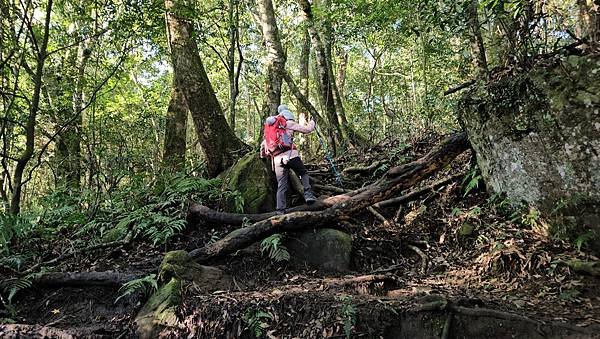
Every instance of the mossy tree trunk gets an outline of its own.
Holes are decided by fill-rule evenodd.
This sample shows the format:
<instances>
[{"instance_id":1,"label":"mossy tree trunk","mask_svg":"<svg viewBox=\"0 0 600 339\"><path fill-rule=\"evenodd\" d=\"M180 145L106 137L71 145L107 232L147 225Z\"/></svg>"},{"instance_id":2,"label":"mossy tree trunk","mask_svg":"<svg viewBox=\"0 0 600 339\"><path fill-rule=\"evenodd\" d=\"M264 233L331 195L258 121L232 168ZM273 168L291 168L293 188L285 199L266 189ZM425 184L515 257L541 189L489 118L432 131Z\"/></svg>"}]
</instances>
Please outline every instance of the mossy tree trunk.
<instances>
[{"instance_id":1,"label":"mossy tree trunk","mask_svg":"<svg viewBox=\"0 0 600 339\"><path fill-rule=\"evenodd\" d=\"M209 80L198 52L198 48L193 38L193 25L190 16L193 11L186 0L165 0L167 27L167 32L171 49L171 58L173 66L174 80L177 87L182 91L193 119L200 145L203 151L209 176L214 177L233 164L239 155L247 151L248 147L236 136L227 123L215 93Z\"/></svg>"},{"instance_id":2,"label":"mossy tree trunk","mask_svg":"<svg viewBox=\"0 0 600 339\"><path fill-rule=\"evenodd\" d=\"M165 133L163 156L162 165L165 170L170 170L179 171L183 169L185 164L186 140L187 120L188 106L182 91L178 88L174 81L170 101L167 110Z\"/></svg>"}]
</instances>

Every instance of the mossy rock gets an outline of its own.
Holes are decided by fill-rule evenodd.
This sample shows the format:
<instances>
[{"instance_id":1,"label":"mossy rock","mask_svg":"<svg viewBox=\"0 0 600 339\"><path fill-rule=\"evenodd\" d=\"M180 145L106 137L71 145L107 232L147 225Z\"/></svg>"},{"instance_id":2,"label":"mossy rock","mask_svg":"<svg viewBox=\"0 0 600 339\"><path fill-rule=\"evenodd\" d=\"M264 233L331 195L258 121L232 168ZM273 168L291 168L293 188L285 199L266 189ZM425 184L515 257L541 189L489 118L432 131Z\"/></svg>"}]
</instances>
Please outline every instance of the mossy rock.
<instances>
[{"instance_id":1,"label":"mossy rock","mask_svg":"<svg viewBox=\"0 0 600 339\"><path fill-rule=\"evenodd\" d=\"M154 338L159 336L161 328L178 326L179 320L176 315L176 311L181 302L181 290L186 286L192 284L198 291L208 293L218 290L227 290L233 287L232 278L218 268L201 265L193 261L187 251L169 251L165 256L159 270L159 279L166 283L154 293L136 316L137 333L140 338Z\"/></svg>"},{"instance_id":2,"label":"mossy rock","mask_svg":"<svg viewBox=\"0 0 600 339\"><path fill-rule=\"evenodd\" d=\"M185 282L192 282L199 291L210 292L217 290L226 290L232 288L233 285L231 277L218 268L208 266L204 266L197 263L192 259L188 252L181 250L168 252L165 256L160 266L159 276L161 280L166 281L172 277L183 280Z\"/></svg>"},{"instance_id":3,"label":"mossy rock","mask_svg":"<svg viewBox=\"0 0 600 339\"><path fill-rule=\"evenodd\" d=\"M554 225L554 230L564 230L563 234L554 234L574 240L581 234L590 230L596 235L600 234L600 143L600 64L600 55L562 55L539 63L526 70L508 72L487 83L478 83L463 95L458 105L459 121L467 132L487 189L494 193L504 193L509 200L516 202L524 201L538 209L545 220ZM591 248L600 254L600 236L588 241Z\"/></svg>"},{"instance_id":4,"label":"mossy rock","mask_svg":"<svg viewBox=\"0 0 600 339\"><path fill-rule=\"evenodd\" d=\"M176 311L181 301L181 291L182 283L180 279L173 277L170 281L153 294L148 301L143 307L135 318L135 322L137 326L137 333L140 338L152 338L157 337L161 327L169 327L176 326L178 322Z\"/></svg>"},{"instance_id":5,"label":"mossy rock","mask_svg":"<svg viewBox=\"0 0 600 339\"><path fill-rule=\"evenodd\" d=\"M290 251L292 262L299 264L307 264L313 267L326 271L344 272L349 269L351 259L352 241L351 235L338 230L325 228L321 229L307 231L293 235L287 240L286 245Z\"/></svg>"},{"instance_id":6,"label":"mossy rock","mask_svg":"<svg viewBox=\"0 0 600 339\"><path fill-rule=\"evenodd\" d=\"M275 191L273 186L272 175L268 167L268 161L260 158L257 152L250 152L243 157L220 176L224 179L224 187L231 190L235 190L239 192L243 198L244 203L243 205L244 213L257 213L271 211L274 209L274 197ZM235 205L234 201L228 201L228 209L235 212Z\"/></svg>"}]
</instances>

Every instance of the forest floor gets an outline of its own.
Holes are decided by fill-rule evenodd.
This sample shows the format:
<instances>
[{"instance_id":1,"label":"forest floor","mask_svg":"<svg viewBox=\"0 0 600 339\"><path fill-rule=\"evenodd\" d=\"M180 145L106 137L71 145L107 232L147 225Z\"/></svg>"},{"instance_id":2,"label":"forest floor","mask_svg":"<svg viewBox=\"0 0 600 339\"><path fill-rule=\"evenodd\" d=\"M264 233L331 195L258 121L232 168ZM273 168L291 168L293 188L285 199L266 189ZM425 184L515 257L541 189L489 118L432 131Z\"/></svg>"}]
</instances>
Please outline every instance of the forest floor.
<instances>
[{"instance_id":1,"label":"forest floor","mask_svg":"<svg viewBox=\"0 0 600 339\"><path fill-rule=\"evenodd\" d=\"M165 336L228 337L251 336L250 332L270 338L283 337L385 337L411 336L416 337L469 337L468 333L486 333L463 330L468 326L488 327L489 337L510 337L510 328L523 337L534 335L559 337L561 332L544 329L555 323L569 333L566 337L596 337L600 331L600 277L576 271L563 263L569 260L599 260L575 244L548 236L546 223L534 211L510 209L500 197L490 197L482 186L469 185L471 154L466 152L421 186L460 173L467 173L469 179L464 182L462 177L407 203L379 210L386 223L367 210L344 222L329 226L349 233L353 240L351 271L342 273L325 272L292 263L276 263L262 255L257 245L212 263L233 276L237 285L236 291L201 294L191 288L185 290L179 313L180 326L163 331ZM14 300L15 322L77 331L91 336L130 337L134 332L133 319L145 301L144 295L139 293L116 301L119 286L35 287L21 291ZM154 272L166 251L177 249L191 250L203 246L212 238L223 236L236 227L218 225L211 228L189 228L168 245L159 248L146 243L131 243L124 247L82 254L61 262L56 271L91 271ZM353 189L374 181L389 168L419 158L441 140L439 136L426 135L405 145L395 141L374 147L366 152L349 152L336 160L339 169L377 164L364 172L344 175L343 189ZM307 166L320 187L338 186L326 162L312 162ZM39 244L51 250L69 246L69 239L59 239L57 243ZM335 194L321 189L316 192L321 196ZM485 316L494 322L482 321Z\"/></svg>"}]
</instances>

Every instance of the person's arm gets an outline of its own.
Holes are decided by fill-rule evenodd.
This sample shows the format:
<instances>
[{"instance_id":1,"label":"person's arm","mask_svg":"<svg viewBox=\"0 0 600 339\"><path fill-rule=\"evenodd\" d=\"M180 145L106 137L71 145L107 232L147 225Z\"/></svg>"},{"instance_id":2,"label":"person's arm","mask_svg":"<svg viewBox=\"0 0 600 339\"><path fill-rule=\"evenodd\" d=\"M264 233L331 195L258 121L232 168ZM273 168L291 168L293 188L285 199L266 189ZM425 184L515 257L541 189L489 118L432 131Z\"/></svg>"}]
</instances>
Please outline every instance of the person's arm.
<instances>
[{"instance_id":1,"label":"person's arm","mask_svg":"<svg viewBox=\"0 0 600 339\"><path fill-rule=\"evenodd\" d=\"M260 145L260 157L262 158L266 158L268 156L266 148L266 142L263 138L263 140Z\"/></svg>"},{"instance_id":2,"label":"person's arm","mask_svg":"<svg viewBox=\"0 0 600 339\"><path fill-rule=\"evenodd\" d=\"M315 124L314 120L312 120L306 125L305 126L290 120L291 121L287 121L286 128L302 133L306 133L304 134L311 133L315 128Z\"/></svg>"}]
</instances>

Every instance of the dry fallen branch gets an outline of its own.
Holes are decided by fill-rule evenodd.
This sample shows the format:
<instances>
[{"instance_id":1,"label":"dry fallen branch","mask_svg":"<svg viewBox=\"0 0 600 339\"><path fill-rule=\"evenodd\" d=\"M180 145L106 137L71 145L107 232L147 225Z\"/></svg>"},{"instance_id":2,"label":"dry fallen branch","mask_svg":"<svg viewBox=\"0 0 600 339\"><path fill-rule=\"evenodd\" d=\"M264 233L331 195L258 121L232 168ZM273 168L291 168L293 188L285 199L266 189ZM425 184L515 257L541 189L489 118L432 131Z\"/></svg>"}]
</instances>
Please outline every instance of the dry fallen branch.
<instances>
[{"instance_id":1,"label":"dry fallen branch","mask_svg":"<svg viewBox=\"0 0 600 339\"><path fill-rule=\"evenodd\" d=\"M457 133L448 138L444 143L420 159L399 167L393 168L381 179L373 184L357 190L325 199L309 206L330 206L323 210L314 212L302 211L272 217L266 220L257 221L250 226L237 229L221 239L202 248L195 250L189 253L200 262L232 253L272 234L281 232L301 230L307 228L317 228L329 222L347 219L349 215L362 210L378 202L386 200L421 181L447 165L458 155L467 149L469 144L465 133Z\"/></svg>"}]
</instances>

